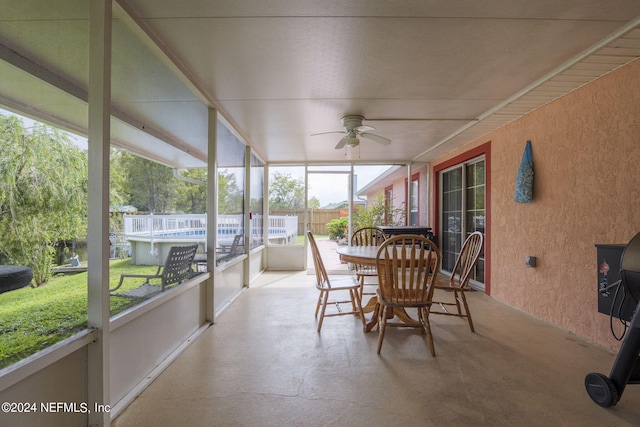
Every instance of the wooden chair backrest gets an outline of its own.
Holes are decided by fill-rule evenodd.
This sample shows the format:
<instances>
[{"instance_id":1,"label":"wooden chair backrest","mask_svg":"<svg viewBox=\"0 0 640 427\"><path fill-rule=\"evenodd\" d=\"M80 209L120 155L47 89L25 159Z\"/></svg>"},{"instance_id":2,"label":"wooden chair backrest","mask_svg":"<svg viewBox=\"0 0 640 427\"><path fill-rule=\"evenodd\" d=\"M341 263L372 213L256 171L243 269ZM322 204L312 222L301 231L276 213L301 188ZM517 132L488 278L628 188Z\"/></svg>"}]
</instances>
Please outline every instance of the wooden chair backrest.
<instances>
[{"instance_id":1,"label":"wooden chair backrest","mask_svg":"<svg viewBox=\"0 0 640 427\"><path fill-rule=\"evenodd\" d=\"M179 283L189 278L193 275L192 263L198 247L198 243L186 246L172 246L169 251L162 271L161 280L164 286Z\"/></svg>"},{"instance_id":2,"label":"wooden chair backrest","mask_svg":"<svg viewBox=\"0 0 640 427\"><path fill-rule=\"evenodd\" d=\"M375 227L363 227L353 232L351 239L351 246L379 246L385 241L387 237L385 233L381 230Z\"/></svg>"},{"instance_id":3,"label":"wooden chair backrest","mask_svg":"<svg viewBox=\"0 0 640 427\"><path fill-rule=\"evenodd\" d=\"M467 286L483 247L484 237L482 233L477 231L470 234L464 242L453 269L450 280L450 286L459 288L463 288Z\"/></svg>"},{"instance_id":4,"label":"wooden chair backrest","mask_svg":"<svg viewBox=\"0 0 640 427\"><path fill-rule=\"evenodd\" d=\"M307 235L311 249L315 270L317 282L316 286L319 288L330 288L331 286L328 275L312 232L308 229Z\"/></svg>"},{"instance_id":5,"label":"wooden chair backrest","mask_svg":"<svg viewBox=\"0 0 640 427\"><path fill-rule=\"evenodd\" d=\"M441 257L440 251L432 241L423 236L406 234L391 237L384 241L378 250L376 263L378 272L380 296L386 303L401 306L417 306L426 305L431 302L435 283L440 265Z\"/></svg>"},{"instance_id":6,"label":"wooden chair backrest","mask_svg":"<svg viewBox=\"0 0 640 427\"><path fill-rule=\"evenodd\" d=\"M351 238L351 246L379 246L386 240L387 236L383 231L375 227L362 227L354 232ZM369 276L373 276L377 275L375 266L357 264L353 264L356 274Z\"/></svg>"}]
</instances>

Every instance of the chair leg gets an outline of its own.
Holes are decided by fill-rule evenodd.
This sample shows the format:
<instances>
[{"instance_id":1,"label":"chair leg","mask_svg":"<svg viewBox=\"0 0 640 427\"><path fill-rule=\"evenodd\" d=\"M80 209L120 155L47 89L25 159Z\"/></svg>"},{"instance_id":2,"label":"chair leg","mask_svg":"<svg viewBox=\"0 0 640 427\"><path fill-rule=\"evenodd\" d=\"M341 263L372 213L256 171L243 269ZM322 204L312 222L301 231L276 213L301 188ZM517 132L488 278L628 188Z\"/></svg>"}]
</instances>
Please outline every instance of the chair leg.
<instances>
[{"instance_id":1,"label":"chair leg","mask_svg":"<svg viewBox=\"0 0 640 427\"><path fill-rule=\"evenodd\" d=\"M324 295L324 291L320 291L319 294L316 307L315 314L316 319L318 315L318 314L321 304L322 299Z\"/></svg>"},{"instance_id":2,"label":"chair leg","mask_svg":"<svg viewBox=\"0 0 640 427\"><path fill-rule=\"evenodd\" d=\"M362 305L362 301L359 297L358 291L359 290L355 289L350 291L352 302L354 302L356 306L356 310L358 311L358 314L362 322L363 326L366 326L366 322Z\"/></svg>"},{"instance_id":3,"label":"chair leg","mask_svg":"<svg viewBox=\"0 0 640 427\"><path fill-rule=\"evenodd\" d=\"M323 294L324 294L322 303L322 307L320 317L318 322L318 326L317 331L320 332L322 327L323 322L325 315L326 307L328 302L329 292L324 290Z\"/></svg>"},{"instance_id":4,"label":"chair leg","mask_svg":"<svg viewBox=\"0 0 640 427\"><path fill-rule=\"evenodd\" d=\"M461 297L460 299L460 294L464 295L464 292L459 292L456 290L453 291L455 304L457 310L458 316L460 316L462 317L463 315L460 304Z\"/></svg>"},{"instance_id":5,"label":"chair leg","mask_svg":"<svg viewBox=\"0 0 640 427\"><path fill-rule=\"evenodd\" d=\"M350 289L349 292L349 296L354 314L355 315L359 316L359 305L357 304L358 298L358 293L357 289Z\"/></svg>"},{"instance_id":6,"label":"chair leg","mask_svg":"<svg viewBox=\"0 0 640 427\"><path fill-rule=\"evenodd\" d=\"M349 293L352 307L352 311L354 312L357 311L356 298L357 300L357 290L351 289L350 288ZM354 293L355 291L355 295Z\"/></svg>"},{"instance_id":7,"label":"chair leg","mask_svg":"<svg viewBox=\"0 0 640 427\"><path fill-rule=\"evenodd\" d=\"M360 286L358 291L358 295L361 303L362 304L363 297L364 293L364 288L365 276L363 275L358 275L358 279Z\"/></svg>"},{"instance_id":8,"label":"chair leg","mask_svg":"<svg viewBox=\"0 0 640 427\"><path fill-rule=\"evenodd\" d=\"M475 332L473 323L471 315L469 309L465 294L464 292L461 292L461 298L463 303L466 316L471 332Z\"/></svg>"},{"instance_id":9,"label":"chair leg","mask_svg":"<svg viewBox=\"0 0 640 427\"><path fill-rule=\"evenodd\" d=\"M419 316L425 332L427 336L427 340L430 350L432 357L436 357L432 333L430 327L429 318L429 314L430 308L423 308L418 310Z\"/></svg>"},{"instance_id":10,"label":"chair leg","mask_svg":"<svg viewBox=\"0 0 640 427\"><path fill-rule=\"evenodd\" d=\"M383 342L385 331L388 306L384 306L380 311L380 314L378 320L378 331L379 329L378 339L377 354L381 354L381 349Z\"/></svg>"}]
</instances>

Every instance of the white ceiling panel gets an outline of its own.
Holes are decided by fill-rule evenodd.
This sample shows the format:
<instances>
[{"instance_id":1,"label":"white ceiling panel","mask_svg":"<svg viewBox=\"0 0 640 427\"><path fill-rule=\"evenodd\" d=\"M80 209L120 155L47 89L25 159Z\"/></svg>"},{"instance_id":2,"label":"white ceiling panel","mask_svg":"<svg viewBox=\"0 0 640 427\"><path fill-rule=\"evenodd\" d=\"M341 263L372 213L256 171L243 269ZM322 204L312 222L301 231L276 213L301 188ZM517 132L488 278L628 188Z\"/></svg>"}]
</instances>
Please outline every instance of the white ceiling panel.
<instances>
[{"instance_id":1,"label":"white ceiling panel","mask_svg":"<svg viewBox=\"0 0 640 427\"><path fill-rule=\"evenodd\" d=\"M545 0L534 2L519 0L434 0L418 2L411 0L247 0L225 1L185 0L118 0L114 10L113 71L114 141L167 164L201 165L206 161L207 105L215 106L266 162L430 161L575 89L640 56L640 3L636 0ZM15 77L0 83L0 102L48 115L72 128L86 128L86 118L79 119L88 82L88 5L83 0L17 1L0 2L0 35L4 48L0 73L6 73L10 63L25 74L40 70L51 80L45 84L20 83L36 77ZM363 115L376 134L392 139L388 147L363 138L357 149L333 149L342 134L311 136L315 133L342 130L340 117L351 114ZM46 96L47 102L40 103L36 91L53 92L58 87L61 91ZM34 66L21 66L19 56Z\"/></svg>"}]
</instances>

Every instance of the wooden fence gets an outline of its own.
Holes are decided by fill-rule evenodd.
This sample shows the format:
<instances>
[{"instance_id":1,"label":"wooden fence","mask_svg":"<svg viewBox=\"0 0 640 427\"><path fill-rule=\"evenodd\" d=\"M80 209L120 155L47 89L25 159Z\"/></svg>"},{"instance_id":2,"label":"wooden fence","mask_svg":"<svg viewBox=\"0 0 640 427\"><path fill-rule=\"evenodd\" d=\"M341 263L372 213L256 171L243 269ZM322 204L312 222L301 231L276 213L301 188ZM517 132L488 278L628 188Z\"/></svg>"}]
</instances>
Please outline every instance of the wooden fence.
<instances>
[{"instance_id":1,"label":"wooden fence","mask_svg":"<svg viewBox=\"0 0 640 427\"><path fill-rule=\"evenodd\" d=\"M349 215L347 209L309 209L309 223L305 224L305 209L271 209L271 215L282 216L289 215L298 216L298 234L301 235L309 228L314 234L323 235L329 234L328 233L326 226L332 219L339 219L340 217Z\"/></svg>"}]
</instances>

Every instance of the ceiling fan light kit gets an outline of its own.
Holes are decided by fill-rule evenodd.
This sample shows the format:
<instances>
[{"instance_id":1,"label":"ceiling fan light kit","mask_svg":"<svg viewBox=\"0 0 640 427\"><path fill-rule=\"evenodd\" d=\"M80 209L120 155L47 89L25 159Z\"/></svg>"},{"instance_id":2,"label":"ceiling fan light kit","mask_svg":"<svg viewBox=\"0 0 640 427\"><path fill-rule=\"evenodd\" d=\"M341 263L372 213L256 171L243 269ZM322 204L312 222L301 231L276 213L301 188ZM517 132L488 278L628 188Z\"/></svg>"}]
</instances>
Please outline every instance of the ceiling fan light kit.
<instances>
[{"instance_id":1,"label":"ceiling fan light kit","mask_svg":"<svg viewBox=\"0 0 640 427\"><path fill-rule=\"evenodd\" d=\"M359 145L360 141L357 137L353 136L354 137L347 137L346 144L347 146L351 147L355 147Z\"/></svg>"}]
</instances>

